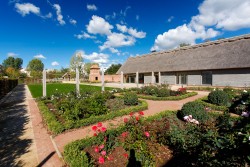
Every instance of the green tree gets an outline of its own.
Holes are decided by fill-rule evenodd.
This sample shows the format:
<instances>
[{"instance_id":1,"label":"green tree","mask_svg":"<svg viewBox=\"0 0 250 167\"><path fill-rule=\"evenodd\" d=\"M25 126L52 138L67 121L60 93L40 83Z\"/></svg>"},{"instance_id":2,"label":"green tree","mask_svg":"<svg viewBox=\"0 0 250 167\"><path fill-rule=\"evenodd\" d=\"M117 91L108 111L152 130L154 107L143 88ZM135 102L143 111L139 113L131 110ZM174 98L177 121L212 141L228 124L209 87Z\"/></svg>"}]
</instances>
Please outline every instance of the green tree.
<instances>
[{"instance_id":1,"label":"green tree","mask_svg":"<svg viewBox=\"0 0 250 167\"><path fill-rule=\"evenodd\" d=\"M99 65L97 64L99 63L93 63L87 62L89 63L85 63L84 66L84 70L89 76L90 72L90 67L95 64Z\"/></svg>"},{"instance_id":2,"label":"green tree","mask_svg":"<svg viewBox=\"0 0 250 167\"><path fill-rule=\"evenodd\" d=\"M179 46L180 47L190 46L190 44L188 43L180 43Z\"/></svg>"},{"instance_id":3,"label":"green tree","mask_svg":"<svg viewBox=\"0 0 250 167\"><path fill-rule=\"evenodd\" d=\"M71 58L70 63L70 68L75 71L76 69L77 67L78 69L80 74L83 73L83 65L84 67L83 63L83 59L81 51L77 51Z\"/></svg>"},{"instance_id":4,"label":"green tree","mask_svg":"<svg viewBox=\"0 0 250 167\"><path fill-rule=\"evenodd\" d=\"M27 68L27 70L30 71L38 71L42 72L44 68L44 65L41 60L37 59L33 59L28 63Z\"/></svg>"},{"instance_id":5,"label":"green tree","mask_svg":"<svg viewBox=\"0 0 250 167\"><path fill-rule=\"evenodd\" d=\"M27 68L27 70L30 71L30 75L34 77L35 78L41 78L42 76L42 72L44 68L44 65L41 60L37 59L33 59L28 63Z\"/></svg>"},{"instance_id":6,"label":"green tree","mask_svg":"<svg viewBox=\"0 0 250 167\"><path fill-rule=\"evenodd\" d=\"M20 58L8 57L8 58L4 60L2 64L5 70L6 69L9 67L11 67L15 69L16 70L20 70L22 66L23 62L24 61Z\"/></svg>"},{"instance_id":7,"label":"green tree","mask_svg":"<svg viewBox=\"0 0 250 167\"><path fill-rule=\"evenodd\" d=\"M105 72L105 74L116 74L116 73L122 65L120 64L112 64Z\"/></svg>"},{"instance_id":8,"label":"green tree","mask_svg":"<svg viewBox=\"0 0 250 167\"><path fill-rule=\"evenodd\" d=\"M6 74L7 74L9 78L18 78L20 75L19 71L15 69L12 67L8 67L6 70Z\"/></svg>"}]
</instances>

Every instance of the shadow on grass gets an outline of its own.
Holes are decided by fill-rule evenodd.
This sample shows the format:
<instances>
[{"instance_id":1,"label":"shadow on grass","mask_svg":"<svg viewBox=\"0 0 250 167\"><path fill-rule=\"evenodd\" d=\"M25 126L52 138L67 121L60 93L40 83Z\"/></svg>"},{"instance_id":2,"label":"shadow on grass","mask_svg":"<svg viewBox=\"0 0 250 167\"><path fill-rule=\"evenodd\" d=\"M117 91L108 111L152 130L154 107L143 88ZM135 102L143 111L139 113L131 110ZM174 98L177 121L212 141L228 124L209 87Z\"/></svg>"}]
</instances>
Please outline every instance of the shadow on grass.
<instances>
[{"instance_id":1,"label":"shadow on grass","mask_svg":"<svg viewBox=\"0 0 250 167\"><path fill-rule=\"evenodd\" d=\"M0 166L8 167L9 166L13 167L24 166L23 162L17 162L17 159L22 155L28 152L29 146L31 145L32 141L33 140L27 139L20 139L20 138L24 133L25 129L25 125L29 122L29 119L26 114L28 113L26 106L23 102L25 101L25 86L23 85L19 85L14 89L12 94L5 100L5 102L0 105Z\"/></svg>"}]
</instances>

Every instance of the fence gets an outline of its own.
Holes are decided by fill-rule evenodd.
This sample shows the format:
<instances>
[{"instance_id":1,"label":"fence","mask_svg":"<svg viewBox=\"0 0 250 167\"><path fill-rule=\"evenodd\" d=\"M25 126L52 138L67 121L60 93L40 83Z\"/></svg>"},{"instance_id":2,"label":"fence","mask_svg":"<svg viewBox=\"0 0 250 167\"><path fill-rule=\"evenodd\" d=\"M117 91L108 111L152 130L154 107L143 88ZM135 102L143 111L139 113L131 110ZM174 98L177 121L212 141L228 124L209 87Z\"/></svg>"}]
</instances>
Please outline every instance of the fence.
<instances>
[{"instance_id":1,"label":"fence","mask_svg":"<svg viewBox=\"0 0 250 167\"><path fill-rule=\"evenodd\" d=\"M10 91L15 87L18 85L18 80L16 79L0 79L0 99L6 94Z\"/></svg>"}]
</instances>

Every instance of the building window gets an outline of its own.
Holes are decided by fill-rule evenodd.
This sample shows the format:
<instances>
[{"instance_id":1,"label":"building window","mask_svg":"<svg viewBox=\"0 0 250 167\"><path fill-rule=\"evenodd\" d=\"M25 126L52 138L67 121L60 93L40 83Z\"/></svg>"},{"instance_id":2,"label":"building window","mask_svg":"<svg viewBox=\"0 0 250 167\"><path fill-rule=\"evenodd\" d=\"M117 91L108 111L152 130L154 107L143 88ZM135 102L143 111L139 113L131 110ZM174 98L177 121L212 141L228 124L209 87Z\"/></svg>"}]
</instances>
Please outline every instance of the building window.
<instances>
[{"instance_id":1,"label":"building window","mask_svg":"<svg viewBox=\"0 0 250 167\"><path fill-rule=\"evenodd\" d=\"M202 84L207 85L212 85L212 71L203 71L202 74Z\"/></svg>"},{"instance_id":2,"label":"building window","mask_svg":"<svg viewBox=\"0 0 250 167\"><path fill-rule=\"evenodd\" d=\"M187 75L185 74L177 74L176 77L176 84L187 84Z\"/></svg>"},{"instance_id":3,"label":"building window","mask_svg":"<svg viewBox=\"0 0 250 167\"><path fill-rule=\"evenodd\" d=\"M98 77L95 77L95 80L98 81Z\"/></svg>"}]
</instances>

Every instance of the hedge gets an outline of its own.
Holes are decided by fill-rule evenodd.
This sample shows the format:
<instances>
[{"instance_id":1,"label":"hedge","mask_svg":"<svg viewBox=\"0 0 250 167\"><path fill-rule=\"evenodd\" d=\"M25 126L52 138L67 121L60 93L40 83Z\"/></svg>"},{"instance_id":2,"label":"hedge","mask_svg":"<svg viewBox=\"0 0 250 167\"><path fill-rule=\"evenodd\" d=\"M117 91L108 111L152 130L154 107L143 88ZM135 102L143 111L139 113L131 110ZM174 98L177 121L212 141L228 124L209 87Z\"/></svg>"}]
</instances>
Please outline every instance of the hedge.
<instances>
[{"instance_id":1,"label":"hedge","mask_svg":"<svg viewBox=\"0 0 250 167\"><path fill-rule=\"evenodd\" d=\"M18 80L16 79L0 79L0 99L14 88L18 85Z\"/></svg>"},{"instance_id":2,"label":"hedge","mask_svg":"<svg viewBox=\"0 0 250 167\"><path fill-rule=\"evenodd\" d=\"M171 101L171 100L175 101L184 99L190 97L194 96L198 94L197 92L189 92L183 95L177 96L175 96L162 97L150 96L142 95L138 95L138 99L139 98L150 100L162 101L166 100Z\"/></svg>"},{"instance_id":3,"label":"hedge","mask_svg":"<svg viewBox=\"0 0 250 167\"><path fill-rule=\"evenodd\" d=\"M196 101L202 104L207 107L209 107L213 110L222 111L228 111L228 108L225 106L220 106L213 104L212 104L208 102L205 101L208 101L208 97L204 97L202 98L196 100Z\"/></svg>"},{"instance_id":4,"label":"hedge","mask_svg":"<svg viewBox=\"0 0 250 167\"><path fill-rule=\"evenodd\" d=\"M135 112L142 111L148 109L148 105L146 101L139 101L140 103L140 105L127 108L115 112L111 112L107 114L103 115L96 116L92 116L88 118L77 121L67 121L63 124L57 120L56 116L52 113L44 103L45 102L39 101L38 104L38 106L42 114L47 125L49 130L55 134L58 134L66 130L74 128L78 128L84 126L90 125L95 123L104 121L112 119L120 116L127 115L131 112Z\"/></svg>"},{"instance_id":5,"label":"hedge","mask_svg":"<svg viewBox=\"0 0 250 167\"><path fill-rule=\"evenodd\" d=\"M187 90L191 90L204 91L212 91L216 88L212 87L186 87Z\"/></svg>"}]
</instances>

